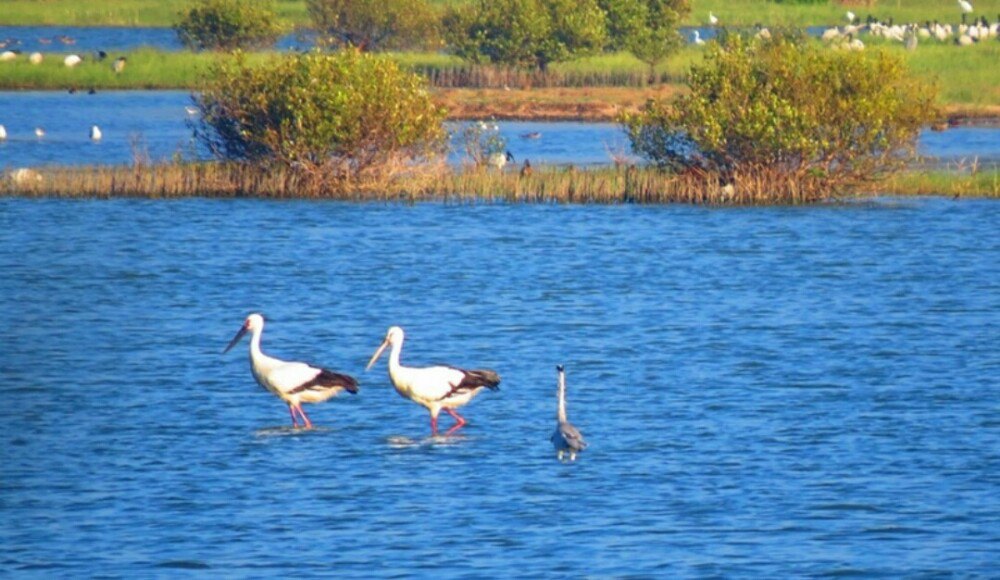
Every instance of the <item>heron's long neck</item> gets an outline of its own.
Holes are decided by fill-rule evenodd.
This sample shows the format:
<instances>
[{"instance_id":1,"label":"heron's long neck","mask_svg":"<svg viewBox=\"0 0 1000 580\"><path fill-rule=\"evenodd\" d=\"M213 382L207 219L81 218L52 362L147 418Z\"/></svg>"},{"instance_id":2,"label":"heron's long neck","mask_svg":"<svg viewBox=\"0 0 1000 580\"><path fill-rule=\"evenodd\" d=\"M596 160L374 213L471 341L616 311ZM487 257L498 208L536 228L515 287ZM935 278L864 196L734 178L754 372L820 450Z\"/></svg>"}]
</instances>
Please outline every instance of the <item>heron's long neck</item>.
<instances>
[{"instance_id":1,"label":"heron's long neck","mask_svg":"<svg viewBox=\"0 0 1000 580\"><path fill-rule=\"evenodd\" d=\"M564 376L561 372L559 376L558 393L558 409L557 418L559 422L567 422L565 386L565 380Z\"/></svg>"}]
</instances>

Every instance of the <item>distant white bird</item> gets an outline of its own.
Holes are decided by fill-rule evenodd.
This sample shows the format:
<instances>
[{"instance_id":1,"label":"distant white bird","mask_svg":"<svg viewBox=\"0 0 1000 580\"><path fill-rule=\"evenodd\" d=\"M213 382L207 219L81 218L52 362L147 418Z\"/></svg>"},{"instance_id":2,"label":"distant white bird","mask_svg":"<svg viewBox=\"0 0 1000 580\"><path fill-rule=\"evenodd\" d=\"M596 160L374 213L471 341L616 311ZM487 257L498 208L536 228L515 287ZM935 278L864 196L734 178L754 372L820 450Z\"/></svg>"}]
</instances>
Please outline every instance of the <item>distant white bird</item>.
<instances>
[{"instance_id":1,"label":"distant white bird","mask_svg":"<svg viewBox=\"0 0 1000 580\"><path fill-rule=\"evenodd\" d=\"M82 58L78 55L74 54L70 54L64 58L64 65L67 67L74 67L78 65L82 62Z\"/></svg>"},{"instance_id":2,"label":"distant white bird","mask_svg":"<svg viewBox=\"0 0 1000 580\"><path fill-rule=\"evenodd\" d=\"M570 461L575 461L577 454L586 448L587 444L579 430L568 421L566 410L566 392L564 370L562 364L556 367L558 374L558 395L557 426L550 439L557 452L560 462L567 453Z\"/></svg>"},{"instance_id":3,"label":"distant white bird","mask_svg":"<svg viewBox=\"0 0 1000 580\"><path fill-rule=\"evenodd\" d=\"M497 168L497 169L502 171L504 166L509 162L514 162L515 160L513 155L509 150L504 152L498 152L491 154L487 160L488 164Z\"/></svg>"},{"instance_id":4,"label":"distant white bird","mask_svg":"<svg viewBox=\"0 0 1000 580\"><path fill-rule=\"evenodd\" d=\"M700 37L700 33L697 29L693 32L694 36L693 43L696 45L700 46L705 45L705 41Z\"/></svg>"},{"instance_id":5,"label":"distant white bird","mask_svg":"<svg viewBox=\"0 0 1000 580\"><path fill-rule=\"evenodd\" d=\"M115 60L112 66L113 70L116 74L120 74L125 68L127 60L126 57L122 56Z\"/></svg>"},{"instance_id":6,"label":"distant white bird","mask_svg":"<svg viewBox=\"0 0 1000 580\"><path fill-rule=\"evenodd\" d=\"M34 133L37 138L41 138L45 136L45 132L43 128L39 127L34 128Z\"/></svg>"},{"instance_id":7,"label":"distant white bird","mask_svg":"<svg viewBox=\"0 0 1000 580\"><path fill-rule=\"evenodd\" d=\"M853 23L856 17L856 16L852 11L848 10L845 15L849 23Z\"/></svg>"},{"instance_id":8,"label":"distant white bird","mask_svg":"<svg viewBox=\"0 0 1000 580\"><path fill-rule=\"evenodd\" d=\"M7 133L6 128L2 125L0 125L0 141L6 140L7 138Z\"/></svg>"},{"instance_id":9,"label":"distant white bird","mask_svg":"<svg viewBox=\"0 0 1000 580\"><path fill-rule=\"evenodd\" d=\"M228 352L247 332L251 332L250 353L251 372L258 384L288 404L294 428L298 426L296 414L302 419L304 428L311 429L312 423L302 408L302 403L321 403L345 390L353 394L358 392L358 382L352 377L300 362L288 362L262 354L260 346L261 336L265 319L259 314L254 313L249 315L238 332L223 352Z\"/></svg>"},{"instance_id":10,"label":"distant white bird","mask_svg":"<svg viewBox=\"0 0 1000 580\"><path fill-rule=\"evenodd\" d=\"M389 377L396 391L402 396L428 409L431 417L430 421L432 434L436 435L438 431L437 420L440 411L444 410L458 422L446 434L451 434L466 424L466 420L454 410L468 403L483 389L499 390L500 376L492 370L466 370L444 365L425 367L405 367L400 362L400 354L404 338L403 330L398 326L389 328L385 338L368 363L365 369L369 371L387 347L391 346L389 365Z\"/></svg>"},{"instance_id":11,"label":"distant white bird","mask_svg":"<svg viewBox=\"0 0 1000 580\"><path fill-rule=\"evenodd\" d=\"M0 61L11 61L17 59L17 53L13 51L9 50L4 50L6 51L0 52Z\"/></svg>"},{"instance_id":12,"label":"distant white bird","mask_svg":"<svg viewBox=\"0 0 1000 580\"><path fill-rule=\"evenodd\" d=\"M963 13L969 14L973 12L973 5L967 0L958 0L958 3Z\"/></svg>"},{"instance_id":13,"label":"distant white bird","mask_svg":"<svg viewBox=\"0 0 1000 580\"><path fill-rule=\"evenodd\" d=\"M710 10L709 17L709 21L710 25L714 26L718 24L718 19Z\"/></svg>"},{"instance_id":14,"label":"distant white bird","mask_svg":"<svg viewBox=\"0 0 1000 580\"><path fill-rule=\"evenodd\" d=\"M93 125L90 130L89 136L92 141L98 141L102 139L102 133L100 129L97 125Z\"/></svg>"},{"instance_id":15,"label":"distant white bird","mask_svg":"<svg viewBox=\"0 0 1000 580\"><path fill-rule=\"evenodd\" d=\"M185 106L185 111L187 114L192 116L198 114L199 111L197 107L191 106Z\"/></svg>"},{"instance_id":16,"label":"distant white bird","mask_svg":"<svg viewBox=\"0 0 1000 580\"><path fill-rule=\"evenodd\" d=\"M42 63L44 58L40 52L33 52L28 59L30 63L36 65Z\"/></svg>"}]
</instances>

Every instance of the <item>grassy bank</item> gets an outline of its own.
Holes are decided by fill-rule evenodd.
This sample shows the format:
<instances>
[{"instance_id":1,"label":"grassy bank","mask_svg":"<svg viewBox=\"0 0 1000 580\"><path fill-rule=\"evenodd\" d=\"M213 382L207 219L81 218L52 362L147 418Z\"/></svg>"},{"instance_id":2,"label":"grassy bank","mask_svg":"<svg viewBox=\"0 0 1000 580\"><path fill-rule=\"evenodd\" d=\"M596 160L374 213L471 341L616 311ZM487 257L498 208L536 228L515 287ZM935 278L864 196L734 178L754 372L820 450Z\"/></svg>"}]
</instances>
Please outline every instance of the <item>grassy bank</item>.
<instances>
[{"instance_id":1,"label":"grassy bank","mask_svg":"<svg viewBox=\"0 0 1000 580\"><path fill-rule=\"evenodd\" d=\"M168 27L176 23L178 13L190 3L186 2L151 0L102 0L88 3L77 0L3 0L0 12L0 25L100 26ZM304 0L277 0L276 5L280 19L290 28L296 24L305 24L308 20Z\"/></svg>"},{"instance_id":2,"label":"grassy bank","mask_svg":"<svg viewBox=\"0 0 1000 580\"><path fill-rule=\"evenodd\" d=\"M667 96L682 90L680 84L690 65L700 59L703 51L689 46L657 68L657 77L674 82L650 86L645 65L627 53L605 55L554 65L551 74L544 80L516 71L466 65L457 58L433 53L401 53L394 55L401 63L424 75L439 89L445 104L451 108L453 117L466 118L611 119L619 109L638 106L651 96ZM145 49L124 54L129 62L123 74L114 74L110 62L119 54L100 62L89 58L72 70L62 64L64 54L50 53L40 65L31 65L24 56L9 62L0 62L0 90L21 89L66 90L71 88L122 89L197 89L201 78L210 65L224 56L212 53L168 52ZM916 52L908 52L896 44L883 47L904 55L915 74L938 83L942 105L966 115L998 116L1000 101L1000 43L985 43L961 48L950 44L923 43ZM257 53L249 55L251 62L273 58L276 53Z\"/></svg>"},{"instance_id":3,"label":"grassy bank","mask_svg":"<svg viewBox=\"0 0 1000 580\"><path fill-rule=\"evenodd\" d=\"M527 176L515 170L502 173L468 168L455 170L440 166L389 181L357 184L341 188L313 183L293 173L211 163L125 167L93 167L39 170L0 180L0 196L45 196L95 198L132 197L170 198L205 197L315 198L360 201L422 201L550 203L651 204L680 203L718 205L765 205L815 203L832 199L829 195L776 175L738 177L734 188L728 188L708 177L668 174L649 168L623 167L588 170L560 167L539 167ZM965 168L948 171L911 171L836 198L888 194L1000 198L1000 169L975 172Z\"/></svg>"},{"instance_id":4,"label":"grassy bank","mask_svg":"<svg viewBox=\"0 0 1000 580\"><path fill-rule=\"evenodd\" d=\"M946 0L883 0L870 2L871 6L862 1L839 2L834 0L813 4L802 4L761 0L693 0L691 13L683 25L706 25L710 11L720 18L720 24L749 26L754 24L807 26L843 23L845 11L849 8L862 18L869 14L884 18L893 17L896 21L917 22L932 20L955 23L961 18L957 3ZM105 0L88 4L73 0L4 0L0 16L0 25L149 26L171 26L176 19L176 14L187 4L183 2L163 2L156 0ZM304 0L277 0L276 4L281 19L290 27L309 24ZM1000 10L1000 0L975 0L976 14L983 14L992 20ZM463 4L472 0L431 0L432 5Z\"/></svg>"}]
</instances>

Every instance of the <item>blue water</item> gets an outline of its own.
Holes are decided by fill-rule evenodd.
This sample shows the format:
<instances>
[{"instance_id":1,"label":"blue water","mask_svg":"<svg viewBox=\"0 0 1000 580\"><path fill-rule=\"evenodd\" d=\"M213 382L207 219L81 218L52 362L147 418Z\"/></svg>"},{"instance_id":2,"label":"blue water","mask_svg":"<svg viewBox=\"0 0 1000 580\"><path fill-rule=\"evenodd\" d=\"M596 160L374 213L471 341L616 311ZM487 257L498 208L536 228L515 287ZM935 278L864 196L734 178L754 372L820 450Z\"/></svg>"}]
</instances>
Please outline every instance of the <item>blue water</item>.
<instances>
[{"instance_id":1,"label":"blue water","mask_svg":"<svg viewBox=\"0 0 1000 580\"><path fill-rule=\"evenodd\" d=\"M95 94L36 91L22 92L0 92L0 124L6 127L9 139L0 142L0 169L26 166L130 163L137 153L148 155L154 162L177 158L206 158L206 152L193 142L190 122L197 119L184 109L192 105L191 94L185 91L100 91ZM629 154L627 138L619 125L612 123L547 122L498 122L499 131L519 164L528 159L534 164L572 164L583 166L610 164L613 155ZM981 167L991 167L1000 162L1000 128L962 127L939 133L926 131L920 137L920 153L943 164L978 158ZM452 164L463 163L462 143L456 135L449 159ZM89 139L90 126L96 124L102 129L103 139L96 144ZM41 140L33 134L36 127L42 127L46 133ZM457 135L461 132L459 124L451 123L447 127ZM539 134L538 138L524 138L531 133Z\"/></svg>"},{"instance_id":2,"label":"blue water","mask_svg":"<svg viewBox=\"0 0 1000 580\"><path fill-rule=\"evenodd\" d=\"M109 53L132 51L145 47L169 51L178 51L184 48L173 28L161 27L119 27L103 26L87 27L65 26L0 26L0 42L7 42L7 49L20 50L25 53L35 52L64 54L75 53L86 56L101 50ZM312 46L314 42L308 33L298 33L282 36L273 48L284 50L300 48ZM67 43L57 37L69 37L71 44Z\"/></svg>"},{"instance_id":3,"label":"blue water","mask_svg":"<svg viewBox=\"0 0 1000 580\"><path fill-rule=\"evenodd\" d=\"M956 201L930 198L818 207L716 210L693 207L342 204L333 202L0 200L0 353L0 576L175 576L181 569L226 576L350 575L529 576L994 576L1000 556L1000 390L1000 205L993 201ZM464 409L471 424L453 439L429 440L426 413L391 390L383 363L364 374L364 364L393 323L407 329L404 364L448 363L496 368L504 378L499 392L483 394ZM262 345L271 354L321 363L361 378L361 393L307 408L318 430L290 433L285 405L252 383L244 350L220 354L248 312L260 310L270 317ZM547 438L554 425L556 363L567 365L570 416L592 444L575 464L558 464Z\"/></svg>"}]
</instances>

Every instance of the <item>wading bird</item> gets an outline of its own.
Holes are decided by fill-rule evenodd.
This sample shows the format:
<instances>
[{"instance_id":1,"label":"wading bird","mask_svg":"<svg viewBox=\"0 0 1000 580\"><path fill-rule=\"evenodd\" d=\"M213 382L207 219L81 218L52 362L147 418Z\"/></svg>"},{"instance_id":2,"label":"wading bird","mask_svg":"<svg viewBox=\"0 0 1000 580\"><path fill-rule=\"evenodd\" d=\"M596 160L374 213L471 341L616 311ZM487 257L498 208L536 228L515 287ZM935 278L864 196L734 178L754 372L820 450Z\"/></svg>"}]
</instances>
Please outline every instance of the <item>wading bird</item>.
<instances>
[{"instance_id":1,"label":"wading bird","mask_svg":"<svg viewBox=\"0 0 1000 580\"><path fill-rule=\"evenodd\" d=\"M714 26L718 24L718 19L710 10L709 17L709 24L713 26Z\"/></svg>"},{"instance_id":2,"label":"wading bird","mask_svg":"<svg viewBox=\"0 0 1000 580\"><path fill-rule=\"evenodd\" d=\"M116 74L119 74L125 69L127 61L126 57L122 56L122 57L117 58L114 62L112 66L113 70Z\"/></svg>"},{"instance_id":3,"label":"wading bird","mask_svg":"<svg viewBox=\"0 0 1000 580\"><path fill-rule=\"evenodd\" d=\"M404 332L400 327L394 326L389 328L384 340L375 352L365 369L369 371L387 347L391 346L390 358L388 367L390 379L396 391L402 396L428 409L431 417L431 430L433 435L438 434L437 419L440 411L444 410L455 419L457 423L445 434L451 434L466 424L466 420L454 410L468 403L484 388L499 390L500 376L492 370L465 370L445 365L418 368L402 366L400 362L400 353L404 339Z\"/></svg>"},{"instance_id":4,"label":"wading bird","mask_svg":"<svg viewBox=\"0 0 1000 580\"><path fill-rule=\"evenodd\" d=\"M958 3L963 13L967 14L973 12L973 5L967 0L958 0Z\"/></svg>"},{"instance_id":5,"label":"wading bird","mask_svg":"<svg viewBox=\"0 0 1000 580\"><path fill-rule=\"evenodd\" d=\"M64 58L64 65L71 68L77 66L82 62L82 58L78 55L74 54L70 54Z\"/></svg>"},{"instance_id":6,"label":"wading bird","mask_svg":"<svg viewBox=\"0 0 1000 580\"><path fill-rule=\"evenodd\" d=\"M7 138L7 133L6 128L2 125L0 125L0 141L6 140Z\"/></svg>"},{"instance_id":7,"label":"wading bird","mask_svg":"<svg viewBox=\"0 0 1000 580\"><path fill-rule=\"evenodd\" d=\"M93 125L90 130L89 136L91 140L96 141L100 141L103 135L100 129L97 125Z\"/></svg>"},{"instance_id":8,"label":"wading bird","mask_svg":"<svg viewBox=\"0 0 1000 580\"><path fill-rule=\"evenodd\" d=\"M564 368L561 364L556 367L558 374L558 399L557 426L551 437L551 441L558 454L558 459L562 460L567 453L570 461L575 461L577 454L586 448L587 444L579 430L568 421L566 410L566 393Z\"/></svg>"},{"instance_id":9,"label":"wading bird","mask_svg":"<svg viewBox=\"0 0 1000 580\"><path fill-rule=\"evenodd\" d=\"M289 362L268 356L261 352L260 341L265 319L259 314L254 313L249 315L238 332L223 352L224 354L234 347L247 332L251 333L249 352L252 374L259 385L284 401L288 405L294 428L298 426L296 413L302 419L304 428L311 429L312 423L302 408L302 403L321 403L345 390L353 394L358 392L357 380L349 376L299 362Z\"/></svg>"},{"instance_id":10,"label":"wading bird","mask_svg":"<svg viewBox=\"0 0 1000 580\"><path fill-rule=\"evenodd\" d=\"M696 45L701 46L705 45L705 41L701 38L699 30L695 30L694 33L693 43Z\"/></svg>"},{"instance_id":11,"label":"wading bird","mask_svg":"<svg viewBox=\"0 0 1000 580\"><path fill-rule=\"evenodd\" d=\"M487 162L502 172L504 166L509 162L513 162L515 159L512 153L509 150L504 152L497 152L490 155Z\"/></svg>"}]
</instances>

